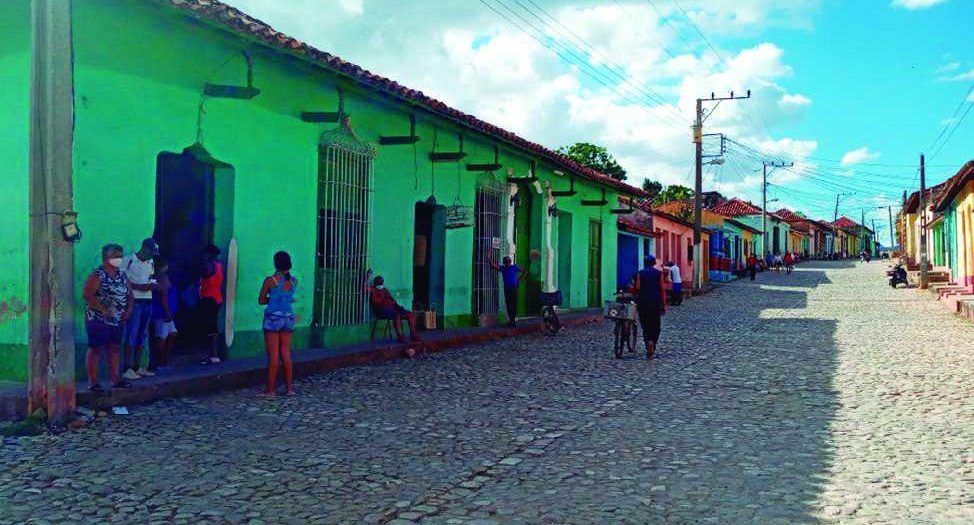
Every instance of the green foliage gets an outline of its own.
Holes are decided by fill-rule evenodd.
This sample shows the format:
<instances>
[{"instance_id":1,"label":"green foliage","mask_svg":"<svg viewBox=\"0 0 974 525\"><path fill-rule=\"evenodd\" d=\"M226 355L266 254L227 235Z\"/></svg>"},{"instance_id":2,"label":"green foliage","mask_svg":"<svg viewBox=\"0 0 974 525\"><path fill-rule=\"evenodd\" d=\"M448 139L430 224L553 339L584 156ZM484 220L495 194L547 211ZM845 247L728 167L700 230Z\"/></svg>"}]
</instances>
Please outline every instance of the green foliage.
<instances>
[{"instance_id":1,"label":"green foliage","mask_svg":"<svg viewBox=\"0 0 974 525\"><path fill-rule=\"evenodd\" d=\"M653 203L658 205L673 201L692 199L694 195L693 190L681 185L671 185L668 186L654 197Z\"/></svg>"},{"instance_id":2,"label":"green foliage","mask_svg":"<svg viewBox=\"0 0 974 525\"><path fill-rule=\"evenodd\" d=\"M663 188L662 184L660 182L651 180L649 179L645 179L642 184L642 189L653 196L653 199L662 192Z\"/></svg>"},{"instance_id":3,"label":"green foliage","mask_svg":"<svg viewBox=\"0 0 974 525\"><path fill-rule=\"evenodd\" d=\"M565 147L558 148L558 152L567 156L580 165L594 169L611 177L618 180L623 181L627 179L626 170L621 167L614 158L604 147L589 143L581 142Z\"/></svg>"}]
</instances>

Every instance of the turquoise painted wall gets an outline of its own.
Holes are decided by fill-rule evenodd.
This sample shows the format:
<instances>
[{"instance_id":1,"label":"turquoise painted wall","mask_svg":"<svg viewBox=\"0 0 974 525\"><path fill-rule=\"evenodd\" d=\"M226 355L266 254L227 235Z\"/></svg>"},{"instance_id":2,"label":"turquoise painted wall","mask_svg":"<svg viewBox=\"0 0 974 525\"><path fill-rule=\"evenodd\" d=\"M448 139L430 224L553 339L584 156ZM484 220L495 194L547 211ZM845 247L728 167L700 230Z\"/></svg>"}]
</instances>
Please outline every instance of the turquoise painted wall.
<instances>
[{"instance_id":1,"label":"turquoise painted wall","mask_svg":"<svg viewBox=\"0 0 974 525\"><path fill-rule=\"evenodd\" d=\"M768 217L767 222L768 230L767 237L769 244L773 244L773 235L772 231L775 226L779 226L779 247L783 249L791 248L788 242L790 227L788 223ZM752 215L735 217L734 219L759 230L762 230L763 224L762 215ZM754 234L755 253L763 256L765 252L763 238L763 234Z\"/></svg>"},{"instance_id":2,"label":"turquoise painted wall","mask_svg":"<svg viewBox=\"0 0 974 525\"><path fill-rule=\"evenodd\" d=\"M130 250L154 229L155 157L161 152L179 152L196 140L197 109L204 82L242 84L245 70L240 51L249 44L239 37L190 20L176 11L135 0L75 0L77 126L75 148L75 194L85 238L76 251L78 295L85 275L97 264L100 245L117 241ZM253 100L208 99L201 127L204 145L214 157L235 167L234 236L238 239L240 260L236 314L238 332L233 355L262 353L259 330L262 311L255 301L262 278L272 271L271 256L279 248L290 252L295 264L294 272L302 281L296 305L299 326L307 331L312 313L317 177L317 147L320 134L334 125L304 123L299 117L301 111L336 111L338 86L346 92L345 108L359 137L376 144L379 136L407 134L409 108L387 96L375 93L301 61L252 44L255 84L263 92ZM451 122L416 110L419 144L413 146L380 146L375 163L372 268L386 277L387 285L402 305L411 305L414 204L434 195L439 203L473 206L476 184L488 175L469 172L455 164L431 164L427 157L437 136L437 151L456 150L460 129ZM442 307L448 325L469 323L472 311L473 227L446 231L445 303ZM615 280L615 221L606 208L581 207L578 200L602 196L596 185L578 181L579 196L559 201L560 208L573 214L572 241L576 255L586 253L589 219L601 218L604 228L602 296L609 297ZM465 131L466 162L491 162L496 141ZM501 180L512 169L515 176L526 176L531 158L500 143ZM587 271L584 258L576 257L572 272L571 296L566 306L577 307L585 304ZM328 331L327 343L367 338L367 325ZM532 248L542 249L542 199L538 198L532 213ZM568 181L540 163L537 176L561 189ZM531 279L541 279L545 267L533 263ZM614 191L606 199L617 202Z\"/></svg>"},{"instance_id":3,"label":"turquoise painted wall","mask_svg":"<svg viewBox=\"0 0 974 525\"><path fill-rule=\"evenodd\" d=\"M28 250L29 115L30 77L30 5L28 0L4 0L0 6L0 77L0 126L4 131L0 135L0 156L3 160L0 172L0 246L0 339L0 379L23 380L27 378L28 309L29 295Z\"/></svg>"}]
</instances>

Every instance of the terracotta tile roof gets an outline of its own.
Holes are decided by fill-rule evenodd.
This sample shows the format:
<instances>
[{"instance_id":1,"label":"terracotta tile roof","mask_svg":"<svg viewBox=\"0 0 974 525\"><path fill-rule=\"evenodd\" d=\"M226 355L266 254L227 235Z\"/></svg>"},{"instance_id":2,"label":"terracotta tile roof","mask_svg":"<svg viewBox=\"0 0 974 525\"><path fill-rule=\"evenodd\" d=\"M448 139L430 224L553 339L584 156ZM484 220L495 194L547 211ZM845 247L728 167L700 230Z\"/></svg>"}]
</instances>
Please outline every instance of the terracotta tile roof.
<instances>
[{"instance_id":1,"label":"terracotta tile roof","mask_svg":"<svg viewBox=\"0 0 974 525\"><path fill-rule=\"evenodd\" d=\"M974 179L974 160L970 160L952 177L945 181L943 190L935 201L933 206L936 211L944 211L966 184Z\"/></svg>"},{"instance_id":2,"label":"terracotta tile roof","mask_svg":"<svg viewBox=\"0 0 974 525\"><path fill-rule=\"evenodd\" d=\"M372 89L384 92L459 123L464 126L485 134L497 137L524 150L538 155L557 167L570 171L590 180L612 187L629 194L645 197L651 196L642 190L597 171L580 165L563 155L478 118L460 111L417 90L411 89L385 77L378 75L329 53L320 50L274 29L269 25L217 0L153 0L158 3L176 8L190 15L298 57L350 78Z\"/></svg>"},{"instance_id":3,"label":"terracotta tile roof","mask_svg":"<svg viewBox=\"0 0 974 525\"><path fill-rule=\"evenodd\" d=\"M845 228L858 228L860 225L854 221L844 216L843 216L838 219L832 223L834 227Z\"/></svg>"},{"instance_id":4,"label":"terracotta tile roof","mask_svg":"<svg viewBox=\"0 0 974 525\"><path fill-rule=\"evenodd\" d=\"M761 214L761 209L749 202L737 198L733 198L725 202L711 208L710 211L726 217L736 217L748 215L754 215Z\"/></svg>"},{"instance_id":5,"label":"terracotta tile roof","mask_svg":"<svg viewBox=\"0 0 974 525\"><path fill-rule=\"evenodd\" d=\"M909 213L916 213L919 207L919 196L920 192L916 191L909 195L909 196L904 204L902 212ZM926 193L929 203L937 202L940 196L950 179L949 180L926 189Z\"/></svg>"},{"instance_id":6,"label":"terracotta tile roof","mask_svg":"<svg viewBox=\"0 0 974 525\"><path fill-rule=\"evenodd\" d=\"M618 226L621 230L632 233L649 237L654 236L651 220L640 216L633 214L620 215L618 221Z\"/></svg>"},{"instance_id":7,"label":"terracotta tile roof","mask_svg":"<svg viewBox=\"0 0 974 525\"><path fill-rule=\"evenodd\" d=\"M780 217L787 222L807 221L808 219L799 215L796 213L786 208L783 208L778 210L775 214Z\"/></svg>"},{"instance_id":8,"label":"terracotta tile roof","mask_svg":"<svg viewBox=\"0 0 974 525\"><path fill-rule=\"evenodd\" d=\"M676 200L654 206L654 210L673 215L679 214L688 206L692 207L692 200L686 199L688 200Z\"/></svg>"},{"instance_id":9,"label":"terracotta tile roof","mask_svg":"<svg viewBox=\"0 0 974 525\"><path fill-rule=\"evenodd\" d=\"M667 220L669 220L679 224L693 228L694 227L694 223L682 219L677 216L665 212L661 212L657 210L653 211L654 216L657 216Z\"/></svg>"}]
</instances>

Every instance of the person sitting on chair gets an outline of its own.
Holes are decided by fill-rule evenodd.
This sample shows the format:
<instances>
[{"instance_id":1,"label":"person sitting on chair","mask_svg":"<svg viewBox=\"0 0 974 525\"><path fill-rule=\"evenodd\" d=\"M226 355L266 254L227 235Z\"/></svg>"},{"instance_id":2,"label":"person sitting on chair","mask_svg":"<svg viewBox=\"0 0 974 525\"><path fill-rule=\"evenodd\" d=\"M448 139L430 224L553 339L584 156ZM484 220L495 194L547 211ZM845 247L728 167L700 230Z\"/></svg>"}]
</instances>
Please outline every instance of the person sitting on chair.
<instances>
[{"instance_id":1,"label":"person sitting on chair","mask_svg":"<svg viewBox=\"0 0 974 525\"><path fill-rule=\"evenodd\" d=\"M378 318L392 320L397 337L400 342L406 342L401 327L401 320L406 320L410 330L410 340L415 341L422 341L416 330L416 323L414 314L400 305L384 285L384 280L382 276L375 276L369 285L369 279L372 274L371 268L366 275L366 288L372 308Z\"/></svg>"}]
</instances>

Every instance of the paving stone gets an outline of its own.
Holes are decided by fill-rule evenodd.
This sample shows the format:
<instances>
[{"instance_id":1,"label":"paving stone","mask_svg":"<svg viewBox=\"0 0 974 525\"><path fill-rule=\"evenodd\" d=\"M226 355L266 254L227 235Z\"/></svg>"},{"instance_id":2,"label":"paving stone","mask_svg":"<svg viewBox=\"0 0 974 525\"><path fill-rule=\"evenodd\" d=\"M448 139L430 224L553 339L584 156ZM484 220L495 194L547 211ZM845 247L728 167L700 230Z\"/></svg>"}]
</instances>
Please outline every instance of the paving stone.
<instances>
[{"instance_id":1,"label":"paving stone","mask_svg":"<svg viewBox=\"0 0 974 525\"><path fill-rule=\"evenodd\" d=\"M0 449L0 523L188 523L466 524L711 523L974 524L974 413L969 408L974 392L974 325L946 311L926 293L886 286L881 263L802 263L792 276L760 274L756 282L736 281L667 311L657 360L647 361L635 354L612 358L610 322L567 329L555 337L534 336L490 342L408 360L338 370L299 381L297 398L257 399L252 389L188 399L165 400L134 408L128 417L100 417L83 429L59 435L5 439Z\"/></svg>"}]
</instances>

